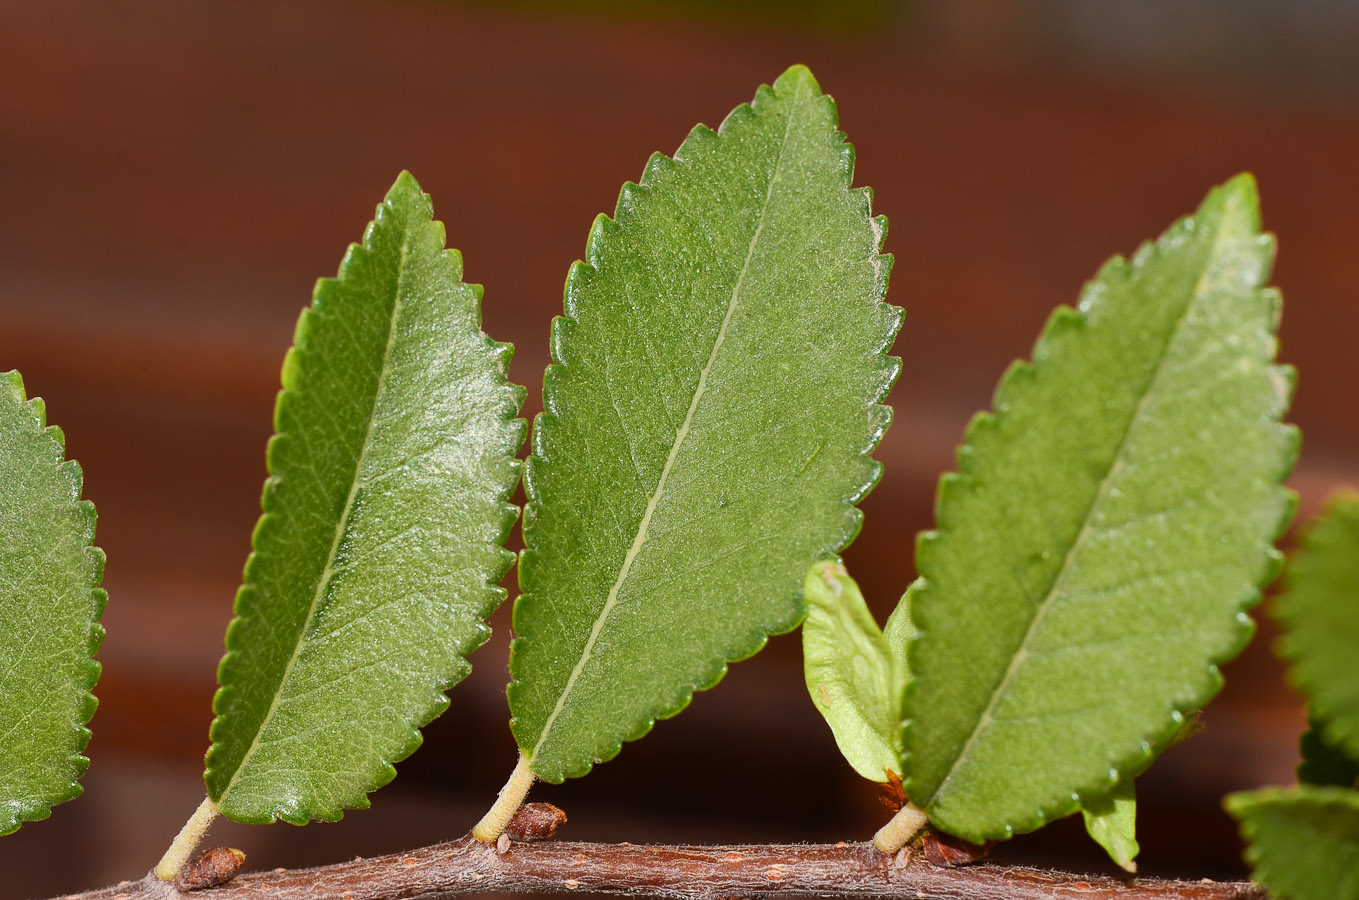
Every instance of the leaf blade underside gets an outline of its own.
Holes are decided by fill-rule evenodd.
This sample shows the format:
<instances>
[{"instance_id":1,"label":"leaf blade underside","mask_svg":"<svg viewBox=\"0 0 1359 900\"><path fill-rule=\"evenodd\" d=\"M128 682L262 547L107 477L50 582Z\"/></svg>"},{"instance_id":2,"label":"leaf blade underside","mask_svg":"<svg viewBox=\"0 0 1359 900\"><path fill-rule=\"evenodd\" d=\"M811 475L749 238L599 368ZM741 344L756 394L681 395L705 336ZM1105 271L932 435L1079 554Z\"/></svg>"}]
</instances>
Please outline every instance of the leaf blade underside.
<instances>
[{"instance_id":1,"label":"leaf blade underside","mask_svg":"<svg viewBox=\"0 0 1359 900\"><path fill-rule=\"evenodd\" d=\"M93 544L96 516L94 505L80 498L83 479L79 464L65 459L64 438L59 428L46 426L44 404L40 398L27 399L19 372L0 372L0 662L0 835L12 833L25 822L48 818L52 806L81 795L79 780L90 763L82 753L91 737L87 726L98 704L91 692L101 671L93 657L105 634L98 623L107 597L100 587L105 557Z\"/></svg>"},{"instance_id":2,"label":"leaf blade underside","mask_svg":"<svg viewBox=\"0 0 1359 900\"><path fill-rule=\"evenodd\" d=\"M1359 654L1354 653L1359 644L1359 495L1344 492L1331 500L1325 513L1306 530L1284 576L1285 587L1274 609L1274 617L1284 631L1277 650L1289 664L1290 681L1309 698L1309 713L1325 743L1352 760L1359 760Z\"/></svg>"},{"instance_id":3,"label":"leaf blade underside","mask_svg":"<svg viewBox=\"0 0 1359 900\"><path fill-rule=\"evenodd\" d=\"M887 771L901 774L900 701L906 678L904 668L895 659L857 585L839 561L825 561L815 564L808 572L803 593L809 611L802 627L805 681L812 701L830 727L840 751L857 773L870 781L887 782Z\"/></svg>"},{"instance_id":4,"label":"leaf blade underside","mask_svg":"<svg viewBox=\"0 0 1359 900\"><path fill-rule=\"evenodd\" d=\"M444 246L444 232L414 177L401 174L358 245L351 245L336 278L319 280L312 305L299 318L294 346L285 359L262 507L220 670L205 782L218 811L241 822L330 820L368 804L366 794L391 780L396 763L420 745L420 729L448 706L444 692L470 669L463 658L489 636L484 620L504 598L497 584L513 560L502 544L517 512L507 501L519 477L514 455L525 433L517 414L524 393L505 380L511 351L480 331L480 288L461 283L461 256Z\"/></svg>"},{"instance_id":5,"label":"leaf blade underside","mask_svg":"<svg viewBox=\"0 0 1359 900\"><path fill-rule=\"evenodd\" d=\"M534 424L533 452L526 469L525 553L521 559L508 692L514 735L536 775L552 782L583 774L722 678L727 662L751 656L771 634L794 628L803 614L801 587L808 565L848 544L860 525L855 504L877 480L880 467L868 457L891 418L882 401L899 367L886 352L900 322L900 311L882 302L891 258L878 254L886 222L872 218L866 190L850 188L854 155L837 130L835 108L805 68L796 66L727 118L718 133L699 125L672 158L654 154L639 184L624 185L614 218L595 221L584 262L573 266L567 283L566 314L553 325L553 362L544 379L545 412Z\"/></svg>"},{"instance_id":6,"label":"leaf blade underside","mask_svg":"<svg viewBox=\"0 0 1359 900\"><path fill-rule=\"evenodd\" d=\"M1290 789L1271 788L1228 795L1223 804L1238 821L1247 847L1245 856L1252 868L1252 879L1268 888L1270 896L1285 900L1359 900L1359 792L1335 787L1304 786Z\"/></svg>"},{"instance_id":7,"label":"leaf blade underside","mask_svg":"<svg viewBox=\"0 0 1359 900\"><path fill-rule=\"evenodd\" d=\"M905 700L907 792L945 830L976 842L1034 829L1077 810L1081 796L1099 797L1125 776L1137 774L1171 741L1185 717L1221 687L1217 664L1239 653L1253 630L1246 611L1279 565L1272 543L1293 514L1292 497L1279 486L1296 456L1297 432L1278 423L1291 396L1292 371L1272 365L1280 300L1265 284L1273 258L1273 239L1260 233L1254 181L1243 175L1210 193L1196 215L1182 220L1128 261L1116 256L1085 289L1079 310L1058 309L1035 346L1033 362L1012 365L997 390L994 413L974 418L958 456L959 472L941 481L936 529L916 542L921 581L911 590L911 620L920 632L907 649L912 676Z\"/></svg>"}]
</instances>

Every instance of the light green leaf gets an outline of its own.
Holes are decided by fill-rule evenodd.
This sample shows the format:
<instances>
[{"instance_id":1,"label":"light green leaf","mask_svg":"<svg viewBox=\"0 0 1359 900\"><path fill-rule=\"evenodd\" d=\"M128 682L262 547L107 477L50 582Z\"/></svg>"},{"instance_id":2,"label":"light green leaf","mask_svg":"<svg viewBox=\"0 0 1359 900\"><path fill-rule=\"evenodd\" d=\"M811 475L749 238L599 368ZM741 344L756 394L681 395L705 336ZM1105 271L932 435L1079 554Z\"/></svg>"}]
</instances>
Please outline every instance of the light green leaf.
<instances>
[{"instance_id":1,"label":"light green leaf","mask_svg":"<svg viewBox=\"0 0 1359 900\"><path fill-rule=\"evenodd\" d=\"M858 587L840 561L821 561L812 566L805 580L804 595L808 610L802 629L806 684L814 704L829 724L841 752L858 774L871 781L886 782L886 771L901 774L901 695L905 682L904 666L898 666Z\"/></svg>"},{"instance_id":2,"label":"light green leaf","mask_svg":"<svg viewBox=\"0 0 1359 900\"><path fill-rule=\"evenodd\" d=\"M1134 779L1126 778L1118 783L1107 795L1082 801L1081 809L1086 829L1089 835L1106 850L1113 861L1128 872L1136 872L1135 856L1141 851L1135 837L1136 807Z\"/></svg>"},{"instance_id":3,"label":"light green leaf","mask_svg":"<svg viewBox=\"0 0 1359 900\"><path fill-rule=\"evenodd\" d=\"M420 745L419 729L448 706L443 691L467 675L465 656L489 636L484 620L504 597L497 584L513 559L501 546L516 514L507 501L516 483L523 422L515 418L524 393L505 378L512 349L489 340L480 330L480 287L461 283L461 257L444 248L444 230L413 177L402 173L358 245L350 246L336 279L320 280L284 364L260 519L227 639L205 776L210 798L227 817L244 822L331 820L368 804L365 794L394 778L393 765Z\"/></svg>"},{"instance_id":4,"label":"light green leaf","mask_svg":"<svg viewBox=\"0 0 1359 900\"><path fill-rule=\"evenodd\" d=\"M1034 348L1033 362L1014 364L997 389L994 412L974 418L958 456L959 471L940 484L936 530L916 543L921 582L910 593L910 619L920 632L907 648L912 675L904 703L907 793L941 829L975 842L1035 829L1142 769L1172 740L1187 715L1220 689L1219 664L1238 653L1253 632L1247 610L1279 566L1272 544L1293 514L1292 496L1279 485L1296 456L1297 434L1279 423L1291 396L1292 372L1272 365L1280 297L1264 286L1272 262L1273 240L1260 232L1255 182L1244 175L1211 192L1200 209L1128 259L1113 258L1084 292L1078 310L1057 309Z\"/></svg>"},{"instance_id":5,"label":"light green leaf","mask_svg":"<svg viewBox=\"0 0 1359 900\"><path fill-rule=\"evenodd\" d=\"M45 407L40 397L28 401L18 371L0 372L0 835L10 834L24 822L48 818L52 806L81 795L79 780L90 762L82 754L91 735L86 726L98 705L91 692L101 672L93 657L105 634L98 623L107 597L100 585L105 555L92 545L96 521L95 506L80 498L83 474L77 462L64 460L64 436L58 427L45 427Z\"/></svg>"},{"instance_id":6,"label":"light green leaf","mask_svg":"<svg viewBox=\"0 0 1359 900\"><path fill-rule=\"evenodd\" d=\"M1332 499L1325 515L1307 529L1285 575L1285 588L1276 605L1274 616L1285 632L1279 644L1279 654L1290 662L1290 679L1309 699L1309 713L1319 724L1326 743L1334 745L1350 758L1359 759L1359 632L1359 495L1343 494Z\"/></svg>"},{"instance_id":7,"label":"light green leaf","mask_svg":"<svg viewBox=\"0 0 1359 900\"><path fill-rule=\"evenodd\" d=\"M1301 762L1296 770L1299 783L1323 786L1328 785L1359 789L1359 761L1346 755L1339 748L1323 739L1319 723L1313 720L1308 731L1303 733L1300 740Z\"/></svg>"},{"instance_id":8,"label":"light green leaf","mask_svg":"<svg viewBox=\"0 0 1359 900\"><path fill-rule=\"evenodd\" d=\"M1248 845L1245 856L1253 868L1253 879L1266 887L1276 900L1359 900L1359 792L1333 787L1303 787L1291 789L1272 788L1229 795L1223 804L1240 823L1242 836Z\"/></svg>"},{"instance_id":9,"label":"light green leaf","mask_svg":"<svg viewBox=\"0 0 1359 900\"><path fill-rule=\"evenodd\" d=\"M891 418L881 401L899 369L886 354L902 314L882 301L891 259L878 253L886 222L871 216L868 190L850 188L854 154L838 131L835 106L800 65L730 115L717 133L697 126L672 159L655 154L638 183L623 186L614 219L599 217L590 233L585 262L573 265L566 288L566 315L553 322L552 358L526 473L525 551L521 563L509 692L514 734L534 773L551 782L584 773L719 680L730 661L749 657L774 633L790 630L803 618L802 585L808 566L848 544L861 523L854 505L876 482L880 468L869 456Z\"/></svg>"},{"instance_id":10,"label":"light green leaf","mask_svg":"<svg viewBox=\"0 0 1359 900\"><path fill-rule=\"evenodd\" d=\"M913 593L921 583L918 579L909 586L896 607L889 616L884 631L884 636L895 663L903 673L903 685L909 681L909 667L907 655L908 643L915 638L918 633L910 617L910 607Z\"/></svg>"}]
</instances>

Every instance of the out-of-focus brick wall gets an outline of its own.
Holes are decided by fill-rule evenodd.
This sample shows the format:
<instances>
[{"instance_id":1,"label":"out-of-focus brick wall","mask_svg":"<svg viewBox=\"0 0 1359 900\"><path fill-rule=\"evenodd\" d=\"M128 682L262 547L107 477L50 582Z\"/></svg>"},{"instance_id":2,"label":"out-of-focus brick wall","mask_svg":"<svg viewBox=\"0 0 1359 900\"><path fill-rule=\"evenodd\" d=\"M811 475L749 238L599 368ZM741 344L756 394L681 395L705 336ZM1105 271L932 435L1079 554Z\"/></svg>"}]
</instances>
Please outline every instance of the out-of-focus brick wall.
<instances>
[{"instance_id":1,"label":"out-of-focus brick wall","mask_svg":"<svg viewBox=\"0 0 1359 900\"><path fill-rule=\"evenodd\" d=\"M655 150L672 151L696 121L712 124L792 62L807 62L839 102L843 125L858 148L857 183L874 185L896 259L890 300L907 308L894 424L879 454L887 468L848 560L882 618L909 581L912 536L930 524L935 480L1008 361L1027 352L1053 305L1070 302L1108 254L1129 251L1195 206L1208 187L1245 168L1259 176L1267 226L1281 236L1277 281L1287 297L1281 356L1302 372L1294 417L1307 435L1295 483L1306 516L1334 484L1359 481L1359 428L1351 396L1359 385L1359 284L1352 261L1359 235L1359 117L1340 91L1321 102L1299 83L1169 68L1147 71L1016 51L1046 32L1019 5L993 22L967 20L968 5L916 4L888 24L849 34L702 17L570 17L521 5L299 0L195 4L158 0L119 3L0 1L0 370L19 367L86 470L87 496L98 504L110 599L87 795L0 842L0 898L44 896L143 874L199 800L215 669L257 506L279 363L315 277L332 273L400 168L419 176L473 280L486 284L485 330L518 346L511 376L530 387L526 415L537 411L548 329L569 263L581 254L589 225ZM681 715L581 781L534 791L572 813L566 836L626 840L857 839L883 818L872 793L842 762L802 688L797 637L780 637ZM225 840L250 852L250 866L301 865L426 843L463 833L491 800L514 760L503 696L507 619L502 610L470 676L393 785L340 825L224 827ZM1301 714L1262 636L1233 667L1203 736L1170 752L1140 783L1145 871L1201 875L1239 872L1235 836L1217 801L1231 789L1290 779ZM1005 846L1004 856L1087 868L1107 865L1070 821Z\"/></svg>"}]
</instances>

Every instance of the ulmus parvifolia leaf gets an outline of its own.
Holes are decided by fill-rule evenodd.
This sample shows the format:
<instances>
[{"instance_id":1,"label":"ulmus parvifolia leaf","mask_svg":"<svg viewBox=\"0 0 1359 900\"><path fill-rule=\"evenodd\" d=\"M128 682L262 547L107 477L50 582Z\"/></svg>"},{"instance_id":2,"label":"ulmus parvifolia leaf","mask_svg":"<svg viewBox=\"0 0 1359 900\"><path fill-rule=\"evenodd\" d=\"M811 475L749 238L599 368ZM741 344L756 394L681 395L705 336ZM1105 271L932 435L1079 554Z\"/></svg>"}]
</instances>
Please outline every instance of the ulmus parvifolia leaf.
<instances>
[{"instance_id":1,"label":"ulmus parvifolia leaf","mask_svg":"<svg viewBox=\"0 0 1359 900\"><path fill-rule=\"evenodd\" d=\"M466 676L464 657L489 635L484 620L504 597L497 585L513 558L501 545L516 515L508 500L519 476L514 454L523 441L522 391L505 380L511 350L480 331L480 287L461 283L461 256L444 248L444 230L413 177L401 174L359 244L351 246L335 279L320 280L284 364L260 518L222 661L206 775L209 796L222 814L242 822L334 820L347 808L367 807L366 794L394 777L393 766L421 743L418 730L448 705L442 691Z\"/></svg>"},{"instance_id":2,"label":"ulmus parvifolia leaf","mask_svg":"<svg viewBox=\"0 0 1359 900\"><path fill-rule=\"evenodd\" d=\"M1275 608L1275 617L1285 632L1278 649L1290 663L1290 676L1297 687L1309 698L1309 714L1318 725L1325 740L1352 759L1359 759L1359 650L1359 495L1343 494L1330 502L1327 513L1306 531L1285 575L1285 588Z\"/></svg>"},{"instance_id":3,"label":"ulmus parvifolia leaf","mask_svg":"<svg viewBox=\"0 0 1359 900\"><path fill-rule=\"evenodd\" d=\"M1359 792L1333 787L1302 787L1291 789L1274 788L1229 795L1224 805L1238 821L1247 847L1245 855L1253 870L1253 879L1267 888L1275 900L1359 900Z\"/></svg>"},{"instance_id":4,"label":"ulmus parvifolia leaf","mask_svg":"<svg viewBox=\"0 0 1359 900\"><path fill-rule=\"evenodd\" d=\"M78 463L64 459L64 438L59 428L46 426L42 399L27 400L19 372L0 372L0 835L12 833L24 822L47 818L53 805L78 797L88 761L82 754L91 734L86 726L97 706L92 691L101 669L92 657L104 637L99 621L107 594L99 588L104 566L103 552L92 546L96 521L94 505L80 498L83 477Z\"/></svg>"},{"instance_id":5,"label":"ulmus parvifolia leaf","mask_svg":"<svg viewBox=\"0 0 1359 900\"><path fill-rule=\"evenodd\" d=\"M857 773L872 781L888 781L887 771L901 774L901 699L906 671L892 654L856 583L838 560L815 563L807 574L803 593L809 611L802 627L805 680L814 704L830 726L839 749Z\"/></svg>"},{"instance_id":6,"label":"ulmus parvifolia leaf","mask_svg":"<svg viewBox=\"0 0 1359 900\"><path fill-rule=\"evenodd\" d=\"M908 644L916 636L917 632L910 618L911 593L918 588L919 580L909 586L894 610L889 616L882 632L896 664L904 674L904 679L909 679L909 669L907 655Z\"/></svg>"},{"instance_id":7,"label":"ulmus parvifolia leaf","mask_svg":"<svg viewBox=\"0 0 1359 900\"><path fill-rule=\"evenodd\" d=\"M525 551L521 561L509 694L513 731L533 773L551 782L582 774L722 678L727 662L755 654L769 635L796 627L804 612L801 595L807 568L850 542L862 518L853 505L875 484L880 468L869 456L891 418L882 401L899 368L886 352L900 323L900 311L884 303L890 259L878 253L886 223L871 216L869 192L851 188L853 153L838 130L835 106L800 65L732 113L717 132L699 125L672 157L653 155L639 183L623 186L614 218L599 217L567 282L565 316L554 321L551 364L526 472Z\"/></svg>"},{"instance_id":8,"label":"ulmus parvifolia leaf","mask_svg":"<svg viewBox=\"0 0 1359 900\"><path fill-rule=\"evenodd\" d=\"M910 620L920 632L908 645L911 679L904 701L907 794L944 830L975 842L1035 829L1138 772L1173 739L1185 718L1220 688L1219 664L1240 652L1253 630L1246 612L1279 565L1272 543L1289 521L1295 504L1280 484L1296 457L1297 433L1279 422L1291 398L1292 372L1273 365L1281 298L1266 285L1274 242L1260 231L1255 182L1242 175L1210 193L1199 210L1127 259L1115 257L1086 288L1077 309L1057 309L1034 348L1032 362L1014 364L997 388L994 413L974 418L958 456L958 470L940 484L936 529L916 543L921 582L911 590Z\"/></svg>"},{"instance_id":9,"label":"ulmus parvifolia leaf","mask_svg":"<svg viewBox=\"0 0 1359 900\"><path fill-rule=\"evenodd\" d=\"M1359 789L1359 760L1348 756L1323 738L1319 723L1313 720L1309 729L1300 738L1300 748L1301 761L1297 769L1298 783L1323 786L1328 785Z\"/></svg>"},{"instance_id":10,"label":"ulmus parvifolia leaf","mask_svg":"<svg viewBox=\"0 0 1359 900\"><path fill-rule=\"evenodd\" d=\"M1101 797L1093 797L1083 801L1081 809L1085 826L1089 835L1106 850L1112 860L1122 868L1130 872L1136 872L1135 858L1141 850L1135 838L1136 806L1134 778L1126 778L1118 783L1109 793Z\"/></svg>"}]
</instances>

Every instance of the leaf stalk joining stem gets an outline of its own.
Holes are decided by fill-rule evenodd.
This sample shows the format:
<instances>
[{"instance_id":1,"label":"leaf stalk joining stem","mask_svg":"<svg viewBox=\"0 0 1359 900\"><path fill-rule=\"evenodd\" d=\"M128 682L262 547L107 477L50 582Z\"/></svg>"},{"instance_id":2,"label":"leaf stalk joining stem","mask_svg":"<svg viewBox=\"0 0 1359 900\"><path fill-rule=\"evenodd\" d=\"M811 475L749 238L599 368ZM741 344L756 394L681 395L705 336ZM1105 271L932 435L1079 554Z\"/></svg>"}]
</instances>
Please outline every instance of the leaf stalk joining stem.
<instances>
[{"instance_id":1,"label":"leaf stalk joining stem","mask_svg":"<svg viewBox=\"0 0 1359 900\"><path fill-rule=\"evenodd\" d=\"M521 751L517 764L510 777L500 792L497 801L472 830L473 837L482 842L493 842L501 835L523 802L536 777L531 770L527 760Z\"/></svg>"},{"instance_id":2,"label":"leaf stalk joining stem","mask_svg":"<svg viewBox=\"0 0 1359 900\"><path fill-rule=\"evenodd\" d=\"M219 813L210 798L205 798L182 828L154 870L155 876L163 881L172 881L190 857Z\"/></svg>"},{"instance_id":3,"label":"leaf stalk joining stem","mask_svg":"<svg viewBox=\"0 0 1359 900\"><path fill-rule=\"evenodd\" d=\"M873 843L881 851L888 854L894 854L917 835L929 821L926 813L908 801L888 823L878 830L874 836Z\"/></svg>"}]
</instances>

